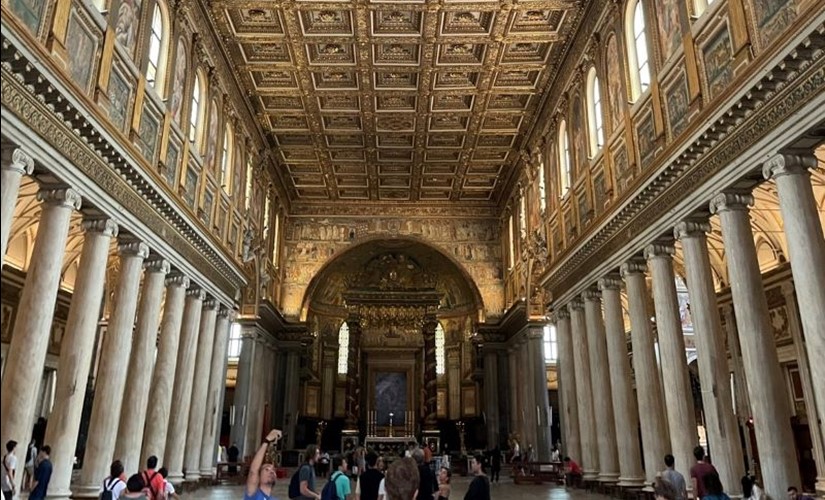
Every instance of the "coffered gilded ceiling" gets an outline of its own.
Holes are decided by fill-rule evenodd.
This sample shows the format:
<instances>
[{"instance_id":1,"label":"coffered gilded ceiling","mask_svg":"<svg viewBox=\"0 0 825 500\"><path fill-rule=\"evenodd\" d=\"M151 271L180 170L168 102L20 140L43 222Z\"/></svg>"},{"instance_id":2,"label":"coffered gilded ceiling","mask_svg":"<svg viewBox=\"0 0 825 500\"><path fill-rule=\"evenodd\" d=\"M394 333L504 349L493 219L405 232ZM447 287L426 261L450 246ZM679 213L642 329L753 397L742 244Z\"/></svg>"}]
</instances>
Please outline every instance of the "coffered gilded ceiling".
<instances>
[{"instance_id":1,"label":"coffered gilded ceiling","mask_svg":"<svg viewBox=\"0 0 825 500\"><path fill-rule=\"evenodd\" d=\"M405 202L497 204L520 159L517 151L534 123L540 105L579 18L583 3L577 0L499 1L424 0L284 1L221 0L208 2L211 18L221 36L226 51L270 141L294 203L392 203Z\"/></svg>"}]
</instances>

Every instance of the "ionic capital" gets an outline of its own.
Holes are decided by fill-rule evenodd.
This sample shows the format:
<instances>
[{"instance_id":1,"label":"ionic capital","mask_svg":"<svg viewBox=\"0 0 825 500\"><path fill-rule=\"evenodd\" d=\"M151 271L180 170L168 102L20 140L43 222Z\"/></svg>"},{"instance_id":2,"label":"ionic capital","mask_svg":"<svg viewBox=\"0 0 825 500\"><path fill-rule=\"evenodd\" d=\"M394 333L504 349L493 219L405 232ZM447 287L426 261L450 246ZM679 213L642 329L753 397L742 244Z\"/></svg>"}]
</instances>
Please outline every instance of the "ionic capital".
<instances>
[{"instance_id":1,"label":"ionic capital","mask_svg":"<svg viewBox=\"0 0 825 500\"><path fill-rule=\"evenodd\" d=\"M723 192L714 196L709 203L709 209L712 214L718 214L727 211L747 211L749 207L754 204L754 199L752 195L748 193L732 192Z\"/></svg>"},{"instance_id":2,"label":"ionic capital","mask_svg":"<svg viewBox=\"0 0 825 500\"><path fill-rule=\"evenodd\" d=\"M706 221L692 220L686 220L676 224L674 228L674 239L681 240L685 238L703 237L711 231L710 223Z\"/></svg>"},{"instance_id":3,"label":"ionic capital","mask_svg":"<svg viewBox=\"0 0 825 500\"><path fill-rule=\"evenodd\" d=\"M671 259L675 252L675 249L672 245L659 243L655 243L647 246L644 250L644 255L647 260L655 258L666 258Z\"/></svg>"},{"instance_id":4,"label":"ionic capital","mask_svg":"<svg viewBox=\"0 0 825 500\"><path fill-rule=\"evenodd\" d=\"M155 273L160 273L164 275L170 273L171 265L169 261L161 257L154 257L149 259L144 262L144 268L146 272Z\"/></svg>"},{"instance_id":5,"label":"ionic capital","mask_svg":"<svg viewBox=\"0 0 825 500\"><path fill-rule=\"evenodd\" d=\"M138 240L131 238L127 238L120 242L118 246L118 252L121 257L137 257L141 259L144 259L149 256L149 247L144 243Z\"/></svg>"},{"instance_id":6,"label":"ionic capital","mask_svg":"<svg viewBox=\"0 0 825 500\"><path fill-rule=\"evenodd\" d=\"M582 292L582 298L586 301L601 301L601 292L596 289L591 288Z\"/></svg>"},{"instance_id":7,"label":"ionic capital","mask_svg":"<svg viewBox=\"0 0 825 500\"><path fill-rule=\"evenodd\" d=\"M627 279L629 275L636 274L640 274L644 275L647 271L647 266L645 261L639 259L635 259L626 262L620 266L620 274L623 279Z\"/></svg>"},{"instance_id":8,"label":"ionic capital","mask_svg":"<svg viewBox=\"0 0 825 500\"><path fill-rule=\"evenodd\" d=\"M809 175L808 169L815 169L817 166L817 158L812 154L799 154L779 153L768 159L762 166L762 173L765 179L769 179L787 175Z\"/></svg>"},{"instance_id":9,"label":"ionic capital","mask_svg":"<svg viewBox=\"0 0 825 500\"><path fill-rule=\"evenodd\" d=\"M606 290L617 291L621 290L623 283L620 276L613 274L604 277L598 280L597 285L599 289L603 292Z\"/></svg>"},{"instance_id":10,"label":"ionic capital","mask_svg":"<svg viewBox=\"0 0 825 500\"><path fill-rule=\"evenodd\" d=\"M192 285L187 289L186 294L187 298L193 298L197 300L203 301L206 297L206 293L200 286L196 285Z\"/></svg>"},{"instance_id":11,"label":"ionic capital","mask_svg":"<svg viewBox=\"0 0 825 500\"><path fill-rule=\"evenodd\" d=\"M105 236L112 237L116 237L118 234L119 228L117 223L113 219L103 216L85 216L82 222L81 226L84 231L90 233L100 233Z\"/></svg>"},{"instance_id":12,"label":"ionic capital","mask_svg":"<svg viewBox=\"0 0 825 500\"><path fill-rule=\"evenodd\" d=\"M3 160L2 169L16 172L22 175L31 175L34 168L34 162L33 158L20 148L13 149L11 156L11 161L7 164L5 154Z\"/></svg>"},{"instance_id":13,"label":"ionic capital","mask_svg":"<svg viewBox=\"0 0 825 500\"><path fill-rule=\"evenodd\" d=\"M529 340L543 339L544 335L543 330L541 329L534 329L530 328L526 333L526 338Z\"/></svg>"},{"instance_id":14,"label":"ionic capital","mask_svg":"<svg viewBox=\"0 0 825 500\"><path fill-rule=\"evenodd\" d=\"M584 307L584 305L581 299L577 297L574 298L570 300L569 308L573 311L582 311Z\"/></svg>"},{"instance_id":15,"label":"ionic capital","mask_svg":"<svg viewBox=\"0 0 825 500\"><path fill-rule=\"evenodd\" d=\"M79 210L82 203L82 197L79 192L71 188L64 186L44 186L37 192L37 199L49 205L66 207L75 210Z\"/></svg>"},{"instance_id":16,"label":"ionic capital","mask_svg":"<svg viewBox=\"0 0 825 500\"><path fill-rule=\"evenodd\" d=\"M174 272L165 278L165 287L175 287L188 288L190 284L189 278L179 272Z\"/></svg>"},{"instance_id":17,"label":"ionic capital","mask_svg":"<svg viewBox=\"0 0 825 500\"><path fill-rule=\"evenodd\" d=\"M227 318L230 323L234 321L234 311L231 309L223 305L221 305L219 310L218 313L218 317L225 318Z\"/></svg>"},{"instance_id":18,"label":"ionic capital","mask_svg":"<svg viewBox=\"0 0 825 500\"><path fill-rule=\"evenodd\" d=\"M219 307L219 302L214 298L210 296L208 298L204 300L203 305L203 309L211 311L211 310L215 310Z\"/></svg>"},{"instance_id":19,"label":"ionic capital","mask_svg":"<svg viewBox=\"0 0 825 500\"><path fill-rule=\"evenodd\" d=\"M567 307L568 306L561 306L554 311L555 316L558 321L567 320L571 319L570 318L570 313Z\"/></svg>"}]
</instances>

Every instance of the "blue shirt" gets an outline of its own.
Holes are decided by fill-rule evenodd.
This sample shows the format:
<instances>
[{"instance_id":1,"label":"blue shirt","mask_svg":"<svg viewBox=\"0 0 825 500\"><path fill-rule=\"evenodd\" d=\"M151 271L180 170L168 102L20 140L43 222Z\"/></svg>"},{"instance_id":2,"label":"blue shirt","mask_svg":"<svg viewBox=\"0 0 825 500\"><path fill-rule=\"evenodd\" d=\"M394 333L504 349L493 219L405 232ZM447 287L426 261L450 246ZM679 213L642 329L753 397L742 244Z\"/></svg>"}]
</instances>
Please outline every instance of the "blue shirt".
<instances>
[{"instance_id":1,"label":"blue shirt","mask_svg":"<svg viewBox=\"0 0 825 500\"><path fill-rule=\"evenodd\" d=\"M30 500L40 500L45 499L53 468L50 459L44 459L37 467L34 474L34 478L37 482L36 486L29 495Z\"/></svg>"},{"instance_id":2,"label":"blue shirt","mask_svg":"<svg viewBox=\"0 0 825 500\"><path fill-rule=\"evenodd\" d=\"M258 489L255 494L250 496L245 490L244 495L244 500L277 500L277 498L273 496L269 496L264 494L262 490Z\"/></svg>"}]
</instances>

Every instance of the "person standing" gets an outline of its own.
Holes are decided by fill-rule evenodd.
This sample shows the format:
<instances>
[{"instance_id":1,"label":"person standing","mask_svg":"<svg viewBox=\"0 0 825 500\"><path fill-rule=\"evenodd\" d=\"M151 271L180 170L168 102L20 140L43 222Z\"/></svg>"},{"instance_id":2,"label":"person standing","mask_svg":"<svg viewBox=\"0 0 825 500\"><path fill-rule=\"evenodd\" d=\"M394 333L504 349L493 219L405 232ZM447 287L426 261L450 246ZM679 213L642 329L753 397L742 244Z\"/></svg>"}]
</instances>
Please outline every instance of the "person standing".
<instances>
[{"instance_id":1,"label":"person standing","mask_svg":"<svg viewBox=\"0 0 825 500\"><path fill-rule=\"evenodd\" d=\"M228 472L230 476L235 476L237 473L237 464L240 452L239 448L237 447L236 443L233 442L227 450L227 459L229 464L228 468Z\"/></svg>"},{"instance_id":2,"label":"person standing","mask_svg":"<svg viewBox=\"0 0 825 500\"><path fill-rule=\"evenodd\" d=\"M474 477L469 486L463 500L490 500L490 483L488 478L483 471L483 455L477 454L471 459L470 464Z\"/></svg>"},{"instance_id":3,"label":"person standing","mask_svg":"<svg viewBox=\"0 0 825 500\"><path fill-rule=\"evenodd\" d=\"M717 472L713 471L706 474L703 478L703 487L704 493L701 500L731 500L725 492L719 476Z\"/></svg>"},{"instance_id":4,"label":"person standing","mask_svg":"<svg viewBox=\"0 0 825 500\"><path fill-rule=\"evenodd\" d=\"M332 459L332 472L330 477L330 481L333 482L336 492L337 498L343 500L350 500L352 491L351 490L351 483L349 478L346 473L348 467L348 463L346 458L340 455L335 455Z\"/></svg>"},{"instance_id":5,"label":"person standing","mask_svg":"<svg viewBox=\"0 0 825 500\"><path fill-rule=\"evenodd\" d=\"M441 467L438 478L439 480L439 487L437 500L448 500L450 496L451 491L451 487L450 483L451 479L451 471L445 467Z\"/></svg>"},{"instance_id":6,"label":"person standing","mask_svg":"<svg viewBox=\"0 0 825 500\"><path fill-rule=\"evenodd\" d=\"M107 492L111 492L111 500L118 500L122 495L127 486L124 474L124 466L120 460L114 460L110 466L110 474L102 483L99 493Z\"/></svg>"},{"instance_id":7,"label":"person standing","mask_svg":"<svg viewBox=\"0 0 825 500\"><path fill-rule=\"evenodd\" d=\"M32 488L32 483L34 476L35 463L38 455L38 450L34 438L32 438L27 449L26 462L24 467L23 484L23 489L30 491Z\"/></svg>"},{"instance_id":8,"label":"person standing","mask_svg":"<svg viewBox=\"0 0 825 500\"><path fill-rule=\"evenodd\" d=\"M318 460L320 456L320 452L316 445L310 444L305 451L306 463L301 466L298 472L299 476L299 488L300 496L296 497L302 500L320 500L320 494L316 492L315 485L315 464Z\"/></svg>"},{"instance_id":9,"label":"person standing","mask_svg":"<svg viewBox=\"0 0 825 500\"><path fill-rule=\"evenodd\" d=\"M435 475L429 465L424 463L424 453L422 448L415 448L412 453L412 457L415 461L418 467L419 471L420 482L418 488L417 500L432 500L434 493L438 491L438 487Z\"/></svg>"},{"instance_id":10,"label":"person standing","mask_svg":"<svg viewBox=\"0 0 825 500\"><path fill-rule=\"evenodd\" d=\"M417 494L419 483L419 472L420 468L412 458L406 457L392 462L388 468L385 479L381 484L385 484L386 493L384 495L385 500L413 500Z\"/></svg>"},{"instance_id":11,"label":"person standing","mask_svg":"<svg viewBox=\"0 0 825 500\"><path fill-rule=\"evenodd\" d=\"M686 482L684 476L674 469L675 459L673 455L667 454L664 458L664 462L667 468L661 473L662 479L670 483L673 487L676 493L676 500L687 500Z\"/></svg>"},{"instance_id":12,"label":"person standing","mask_svg":"<svg viewBox=\"0 0 825 500\"><path fill-rule=\"evenodd\" d=\"M501 468L501 451L497 445L491 452L490 460L491 470L491 476L490 478L491 482L498 483L499 481L499 476Z\"/></svg>"},{"instance_id":13,"label":"person standing","mask_svg":"<svg viewBox=\"0 0 825 500\"><path fill-rule=\"evenodd\" d=\"M41 450L38 456L38 462L35 470L31 493L29 495L29 500L45 500L53 469L52 463L50 459L51 446L45 445Z\"/></svg>"},{"instance_id":14,"label":"person standing","mask_svg":"<svg viewBox=\"0 0 825 500\"><path fill-rule=\"evenodd\" d=\"M15 450L18 442L10 439L6 444L6 453L3 457L2 478L2 493L5 500L11 500L15 494L16 486L16 475L17 458L15 455Z\"/></svg>"},{"instance_id":15,"label":"person standing","mask_svg":"<svg viewBox=\"0 0 825 500\"><path fill-rule=\"evenodd\" d=\"M705 454L703 446L698 446L694 448L693 454L697 461L697 463L691 467L690 472L694 496L696 498L703 498L706 494L704 486L704 480L705 476L711 473L718 473L713 465L704 460Z\"/></svg>"},{"instance_id":16,"label":"person standing","mask_svg":"<svg viewBox=\"0 0 825 500\"><path fill-rule=\"evenodd\" d=\"M244 500L271 500L272 489L276 482L276 470L274 464L263 462L269 445L277 442L282 437L282 432L277 429L273 429L268 434L260 446L251 462L244 493Z\"/></svg>"},{"instance_id":17,"label":"person standing","mask_svg":"<svg viewBox=\"0 0 825 500\"><path fill-rule=\"evenodd\" d=\"M357 486L356 496L361 500L377 500L380 483L384 479L384 475L377 467L379 456L374 452L368 452L365 458L367 470L360 476Z\"/></svg>"}]
</instances>

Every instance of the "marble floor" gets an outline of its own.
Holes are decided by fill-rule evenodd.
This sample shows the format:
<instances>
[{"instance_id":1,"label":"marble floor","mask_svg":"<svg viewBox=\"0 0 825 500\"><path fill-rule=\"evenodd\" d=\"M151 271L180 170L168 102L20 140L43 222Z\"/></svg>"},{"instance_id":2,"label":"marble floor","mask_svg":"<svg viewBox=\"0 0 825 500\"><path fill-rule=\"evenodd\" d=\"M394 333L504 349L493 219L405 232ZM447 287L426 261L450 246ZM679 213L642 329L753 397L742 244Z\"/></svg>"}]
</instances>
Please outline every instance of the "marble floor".
<instances>
[{"instance_id":1,"label":"marble floor","mask_svg":"<svg viewBox=\"0 0 825 500\"><path fill-rule=\"evenodd\" d=\"M582 500L586 499L599 500L605 500L610 497L593 493L589 493L582 489L567 490L563 487L554 485L515 485L509 478L491 486L491 497L495 500ZM219 486L210 488L202 489L182 495L183 500L241 500L243 496L243 488L239 486ZM453 477L451 498L455 500L462 500L470 482L470 477ZM274 496L281 500L287 500L288 478L279 482L274 491ZM318 484L319 492L325 482L321 480Z\"/></svg>"}]
</instances>

